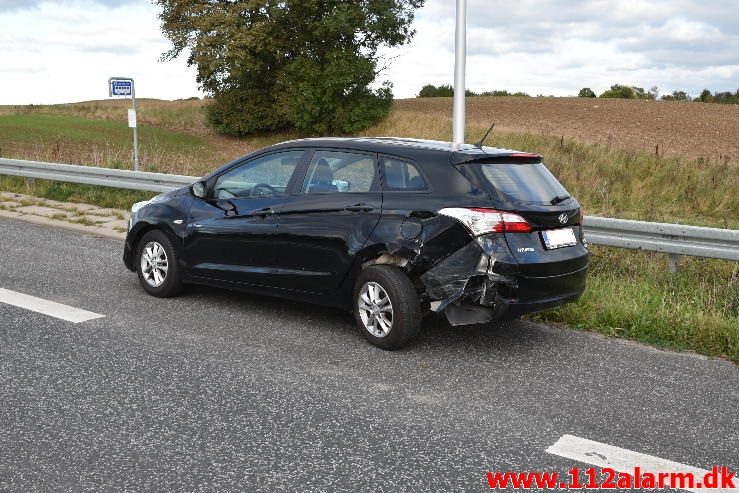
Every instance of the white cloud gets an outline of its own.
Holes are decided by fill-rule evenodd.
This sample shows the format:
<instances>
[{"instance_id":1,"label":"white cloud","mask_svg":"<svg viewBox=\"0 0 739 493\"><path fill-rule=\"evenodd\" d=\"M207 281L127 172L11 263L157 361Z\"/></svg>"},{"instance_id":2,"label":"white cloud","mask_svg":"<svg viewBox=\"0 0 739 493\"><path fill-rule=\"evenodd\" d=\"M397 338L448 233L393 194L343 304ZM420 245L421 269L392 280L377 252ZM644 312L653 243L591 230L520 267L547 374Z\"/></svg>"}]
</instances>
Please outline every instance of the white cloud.
<instances>
[{"instance_id":1,"label":"white cloud","mask_svg":"<svg viewBox=\"0 0 739 493\"><path fill-rule=\"evenodd\" d=\"M126 2L77 1L73 2L38 2L25 8L0 9L0 49L4 55L0 67L0 104L15 104L68 102L107 98L107 79L112 76L129 76L136 80L137 96L171 99L200 95L195 82L195 69L187 67L184 58L165 63L159 61L161 54L169 49L169 43L161 34L156 7L147 0L130 0Z\"/></svg>"},{"instance_id":2,"label":"white cloud","mask_svg":"<svg viewBox=\"0 0 739 493\"><path fill-rule=\"evenodd\" d=\"M540 0L519 0L515 2L496 0L468 0L468 88L478 91L496 89L521 90L534 94L572 95L585 85L600 93L615 82L646 87L657 85L664 91L683 89L695 94L707 87L713 90L737 90L739 82L739 10L733 0L705 2L694 0L599 0L547 2ZM410 47L393 51L398 57L385 76L394 82L396 96L414 96L424 83L452 83L453 77L455 2L450 0L430 0L417 16L418 34Z\"/></svg>"},{"instance_id":3,"label":"white cloud","mask_svg":"<svg viewBox=\"0 0 739 493\"><path fill-rule=\"evenodd\" d=\"M600 92L616 82L647 87L658 85L663 92L681 89L696 94L706 87L715 90L736 90L739 85L739 11L734 0L595 0L546 2L542 0L468 0L468 87L474 90L506 89L537 94L573 95L584 85ZM173 99L198 95L194 68L186 67L185 56L169 62L160 62L158 57L170 47L160 30L157 7L148 0L0 0L0 104L46 103L107 98L107 78L116 75L135 77L138 96ZM385 52L393 58L382 78L394 81L396 97L413 97L424 83L451 83L453 79L455 2L451 0L427 0L427 5L416 14L416 36L410 45Z\"/></svg>"}]
</instances>

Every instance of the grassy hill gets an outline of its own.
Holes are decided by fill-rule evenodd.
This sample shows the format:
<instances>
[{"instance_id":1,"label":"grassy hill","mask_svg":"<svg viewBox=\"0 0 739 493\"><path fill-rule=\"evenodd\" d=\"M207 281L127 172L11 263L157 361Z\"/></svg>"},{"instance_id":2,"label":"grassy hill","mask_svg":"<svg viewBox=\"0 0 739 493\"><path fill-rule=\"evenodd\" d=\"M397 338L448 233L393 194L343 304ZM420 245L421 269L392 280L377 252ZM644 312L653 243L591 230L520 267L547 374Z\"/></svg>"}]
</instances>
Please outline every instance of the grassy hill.
<instances>
[{"instance_id":1,"label":"grassy hill","mask_svg":"<svg viewBox=\"0 0 739 493\"><path fill-rule=\"evenodd\" d=\"M739 229L739 149L739 108L731 106L632 101L607 102L562 98L475 98L469 102L468 142L481 137L493 121L500 123L487 144L541 153L554 173L581 202L588 214L683 223ZM664 255L596 247L588 290L581 302L541 314L540 319L675 348L695 350L707 355L724 355L739 363L739 263L685 258L680 275L668 275ZM131 167L131 132L126 123L127 101L93 101L67 105L0 107L0 156L121 168ZM203 109L205 101L174 101L140 100L139 105L141 160L143 170L195 175L201 175L234 158L276 142L302 136L288 132L238 139L217 135L206 126ZM399 100L388 118L362 133L447 140L451 139L451 100ZM148 194L39 181L30 188L20 179L0 176L0 189L20 191L54 199L95 203L110 207L126 207ZM660 141L662 152L655 153L654 140Z\"/></svg>"}]
</instances>

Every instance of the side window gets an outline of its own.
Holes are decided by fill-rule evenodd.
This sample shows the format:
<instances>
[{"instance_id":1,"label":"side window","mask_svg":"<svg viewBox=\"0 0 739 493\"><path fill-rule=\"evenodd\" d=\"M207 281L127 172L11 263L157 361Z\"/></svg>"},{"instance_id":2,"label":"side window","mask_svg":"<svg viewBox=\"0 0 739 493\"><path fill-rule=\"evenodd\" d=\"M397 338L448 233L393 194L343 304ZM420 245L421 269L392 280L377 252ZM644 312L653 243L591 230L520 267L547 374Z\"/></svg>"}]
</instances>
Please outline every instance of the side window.
<instances>
[{"instance_id":1,"label":"side window","mask_svg":"<svg viewBox=\"0 0 739 493\"><path fill-rule=\"evenodd\" d=\"M367 192L377 189L377 171L374 158L369 155L349 152L329 151L317 151L314 155L308 170L302 189L303 193L350 192Z\"/></svg>"},{"instance_id":2,"label":"side window","mask_svg":"<svg viewBox=\"0 0 739 493\"><path fill-rule=\"evenodd\" d=\"M383 166L384 190L391 190L422 191L428 189L428 185L415 164L391 158L383 158Z\"/></svg>"},{"instance_id":3,"label":"side window","mask_svg":"<svg viewBox=\"0 0 739 493\"><path fill-rule=\"evenodd\" d=\"M220 176L217 180L213 190L212 197L218 199L247 198L281 194L285 192L291 177L304 154L304 150L281 152L261 157L238 166Z\"/></svg>"}]
</instances>

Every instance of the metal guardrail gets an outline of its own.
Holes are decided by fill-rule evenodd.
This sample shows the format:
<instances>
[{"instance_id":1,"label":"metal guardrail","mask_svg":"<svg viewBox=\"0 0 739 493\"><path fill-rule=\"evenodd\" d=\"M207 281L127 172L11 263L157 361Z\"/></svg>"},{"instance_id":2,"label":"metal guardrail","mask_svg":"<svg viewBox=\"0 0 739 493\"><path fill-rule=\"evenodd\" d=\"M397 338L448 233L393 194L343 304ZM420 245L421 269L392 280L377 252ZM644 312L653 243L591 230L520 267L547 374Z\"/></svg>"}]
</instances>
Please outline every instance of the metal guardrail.
<instances>
[{"instance_id":1,"label":"metal guardrail","mask_svg":"<svg viewBox=\"0 0 739 493\"><path fill-rule=\"evenodd\" d=\"M164 192L194 183L199 178L188 176L114 169L75 165L39 162L0 158L0 174L31 178L86 184L155 192Z\"/></svg>"},{"instance_id":2,"label":"metal guardrail","mask_svg":"<svg viewBox=\"0 0 739 493\"><path fill-rule=\"evenodd\" d=\"M739 261L739 230L734 230L638 221L589 216L585 218L584 225L587 241L593 244L614 247L646 250L676 255L683 255Z\"/></svg>"},{"instance_id":3,"label":"metal guardrail","mask_svg":"<svg viewBox=\"0 0 739 493\"><path fill-rule=\"evenodd\" d=\"M739 230L722 229L587 216L584 222L586 241L595 245L660 252L670 255L670 270L675 271L679 268L679 258L683 255L739 261ZM85 166L37 162L0 158L0 174L24 177L157 192L164 192L197 182L198 177L91 167Z\"/></svg>"},{"instance_id":4,"label":"metal guardrail","mask_svg":"<svg viewBox=\"0 0 739 493\"><path fill-rule=\"evenodd\" d=\"M588 242L595 245L660 252L668 254L668 265L670 272L678 272L681 255L739 261L739 230L733 230L692 226L676 224L648 222L600 217L586 216L584 220L585 237Z\"/></svg>"}]
</instances>

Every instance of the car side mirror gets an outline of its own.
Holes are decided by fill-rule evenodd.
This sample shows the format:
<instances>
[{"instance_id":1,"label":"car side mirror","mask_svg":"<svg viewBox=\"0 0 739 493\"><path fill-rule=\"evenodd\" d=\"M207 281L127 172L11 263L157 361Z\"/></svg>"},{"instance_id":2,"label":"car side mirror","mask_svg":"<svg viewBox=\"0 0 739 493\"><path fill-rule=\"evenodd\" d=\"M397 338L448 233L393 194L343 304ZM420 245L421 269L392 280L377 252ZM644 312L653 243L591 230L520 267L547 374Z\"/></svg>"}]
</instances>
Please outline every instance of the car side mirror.
<instances>
[{"instance_id":1,"label":"car side mirror","mask_svg":"<svg viewBox=\"0 0 739 493\"><path fill-rule=\"evenodd\" d=\"M190 186L193 196L203 199L206 197L207 189L205 182L197 182Z\"/></svg>"}]
</instances>

